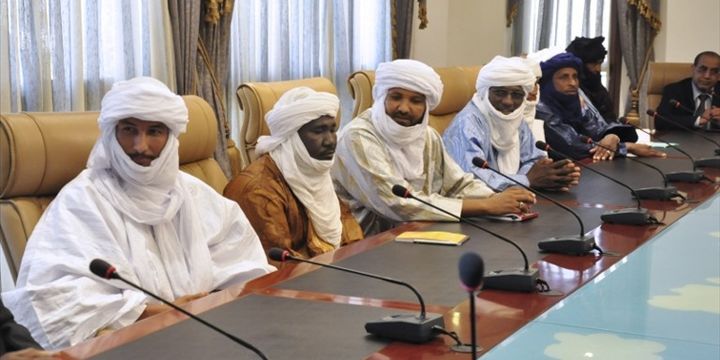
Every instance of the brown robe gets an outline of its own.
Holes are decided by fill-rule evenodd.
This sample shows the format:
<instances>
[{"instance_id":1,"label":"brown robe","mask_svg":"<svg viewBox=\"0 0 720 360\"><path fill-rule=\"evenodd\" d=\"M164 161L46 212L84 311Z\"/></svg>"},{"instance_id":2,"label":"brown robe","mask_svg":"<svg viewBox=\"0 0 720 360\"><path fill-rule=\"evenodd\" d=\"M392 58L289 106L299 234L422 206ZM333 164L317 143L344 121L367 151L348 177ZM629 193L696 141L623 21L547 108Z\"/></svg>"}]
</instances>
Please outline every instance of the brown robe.
<instances>
[{"instance_id":1,"label":"brown robe","mask_svg":"<svg viewBox=\"0 0 720 360\"><path fill-rule=\"evenodd\" d=\"M295 256L308 258L332 250L333 246L317 236L309 219L305 207L295 196L276 164L269 155L265 154L252 163L227 185L224 190L224 196L236 201L240 206L260 238L263 248L267 251L273 247L278 247L289 251ZM363 238L363 232L344 201L340 201L342 229L341 246Z\"/></svg>"}]
</instances>

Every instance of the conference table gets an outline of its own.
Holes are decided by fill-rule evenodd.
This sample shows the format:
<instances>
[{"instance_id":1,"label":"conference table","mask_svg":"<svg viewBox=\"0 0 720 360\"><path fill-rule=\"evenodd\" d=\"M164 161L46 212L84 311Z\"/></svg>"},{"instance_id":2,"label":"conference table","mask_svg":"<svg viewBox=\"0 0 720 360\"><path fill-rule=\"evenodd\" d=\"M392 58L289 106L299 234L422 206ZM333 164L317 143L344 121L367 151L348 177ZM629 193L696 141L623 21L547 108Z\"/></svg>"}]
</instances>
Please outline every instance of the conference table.
<instances>
[{"instance_id":1,"label":"conference table","mask_svg":"<svg viewBox=\"0 0 720 360\"><path fill-rule=\"evenodd\" d=\"M539 252L537 242L556 235L580 234L581 224L568 212L541 197L533 208L541 216L521 223L474 219L482 226L518 243L551 291L526 293L484 289L475 295L478 354L482 359L561 358L650 358L654 355L667 358L719 359L720 353L720 169L704 168L707 179L697 183L672 183L684 197L667 201L644 200L640 202L660 223L640 226L601 223L600 216L606 211L638 206L628 190L584 168L579 185L564 193L544 193L575 211L582 221L583 233L593 235L603 254L596 251L581 256ZM405 287L309 264L285 262L274 272L243 285L230 287L188 304L185 309L256 346L271 359L456 359L472 357L467 353L454 352L450 347L457 342L444 334L422 345L388 340L365 333L364 324L390 315L419 313L420 307L414 294ZM483 256L486 272L523 267L521 254L507 243L463 223L410 222L312 259L316 261L399 279L413 285L423 297L429 313L443 315L446 330L456 333L463 343L470 343L471 324L468 292L459 285L458 260L465 252L475 252ZM138 358L157 359L255 359L257 355L176 311L169 311L65 349L66 353L79 358L116 359ZM584 160L584 164L634 188L663 185L662 174L629 158L618 158L612 161L594 163ZM418 230L438 230L465 233L471 238L460 247L394 242L399 233ZM717 146L690 133L666 133L662 137L677 144L694 157L712 157ZM669 157L641 159L665 172L692 169L691 161L672 148L664 149ZM720 142L720 133L704 134Z\"/></svg>"}]
</instances>

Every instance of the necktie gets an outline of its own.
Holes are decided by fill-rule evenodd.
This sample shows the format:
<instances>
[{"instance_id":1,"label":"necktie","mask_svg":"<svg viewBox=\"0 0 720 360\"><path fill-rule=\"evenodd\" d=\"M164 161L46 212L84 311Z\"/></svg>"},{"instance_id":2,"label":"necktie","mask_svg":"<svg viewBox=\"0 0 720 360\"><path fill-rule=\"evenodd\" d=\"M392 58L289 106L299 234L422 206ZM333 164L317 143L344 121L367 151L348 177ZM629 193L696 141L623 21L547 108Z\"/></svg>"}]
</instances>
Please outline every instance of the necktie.
<instances>
[{"instance_id":1,"label":"necktie","mask_svg":"<svg viewBox=\"0 0 720 360\"><path fill-rule=\"evenodd\" d=\"M709 96L708 94L701 94L697 97L701 100L700 101L694 113L694 117L696 118L700 116L704 113L705 109L705 103Z\"/></svg>"}]
</instances>

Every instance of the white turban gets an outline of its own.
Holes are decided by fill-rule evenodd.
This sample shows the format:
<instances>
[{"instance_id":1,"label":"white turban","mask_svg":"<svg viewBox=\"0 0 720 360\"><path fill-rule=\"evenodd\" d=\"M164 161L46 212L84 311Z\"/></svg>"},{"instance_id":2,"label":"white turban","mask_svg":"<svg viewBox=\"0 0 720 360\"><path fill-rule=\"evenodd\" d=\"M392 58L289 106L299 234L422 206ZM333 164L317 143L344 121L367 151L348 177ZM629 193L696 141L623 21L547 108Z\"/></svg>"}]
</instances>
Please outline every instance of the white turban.
<instances>
[{"instance_id":1,"label":"white turban","mask_svg":"<svg viewBox=\"0 0 720 360\"><path fill-rule=\"evenodd\" d=\"M306 87L299 87L288 91L282 95L271 111L266 114L266 121L270 129L271 136L263 136L259 138L256 150L257 155L268 152L280 170L293 193L304 206L317 235L323 240L336 248L340 246L342 237L342 227L340 205L329 173L334 160L319 160L311 157L297 131L304 125L323 116L336 117L339 107L339 99L333 94L315 91Z\"/></svg>"},{"instance_id":2,"label":"white turban","mask_svg":"<svg viewBox=\"0 0 720 360\"><path fill-rule=\"evenodd\" d=\"M177 275L169 278L172 287L177 293L192 294L212 286L212 275L196 269L212 262L205 242L198 238L201 226L198 209L190 202L185 200L190 196L179 175L178 135L185 131L188 120L188 109L182 98L171 91L160 81L146 77L138 77L130 80L117 82L102 100L100 117L98 121L102 135L91 152L88 164L92 183L114 208L123 213L126 229L135 229L139 223L152 226L157 246L164 259L175 264L187 264L176 268ZM119 121L128 118L162 122L171 130L168 139L159 156L148 166L137 165L124 151L116 139L116 126ZM149 265L146 243L127 239L129 250L138 269L147 269ZM177 227L173 221L177 216Z\"/></svg>"},{"instance_id":3,"label":"white turban","mask_svg":"<svg viewBox=\"0 0 720 360\"><path fill-rule=\"evenodd\" d=\"M271 151L295 133L304 125L311 121L324 116L336 117L339 107L339 100L336 95L324 92L317 92L307 87L299 87L290 90L284 93L269 112L265 115L265 119L270 131L271 136L261 136L258 140L256 148L256 154L260 155Z\"/></svg>"},{"instance_id":4,"label":"white turban","mask_svg":"<svg viewBox=\"0 0 720 360\"><path fill-rule=\"evenodd\" d=\"M523 120L527 93L531 91L536 81L536 77L524 59L517 57L508 58L497 56L480 69L476 83L476 93L472 100L478 107L490 126L491 132L491 143L498 153L498 167L501 172L514 175L519 170L520 149L519 128ZM488 91L489 87L506 87L509 86L521 86L525 93L522 104L510 114L504 114L496 109L489 101Z\"/></svg>"},{"instance_id":5,"label":"white turban","mask_svg":"<svg viewBox=\"0 0 720 360\"><path fill-rule=\"evenodd\" d=\"M380 64L377 69L373 91L372 121L380 136L388 146L388 150L398 171L406 180L411 181L422 177L423 169L423 155L427 130L429 111L433 109L439 104L443 91L443 84L438 74L429 66L419 61L404 59ZM399 124L386 114L385 101L388 91L392 88L400 88L417 92L423 94L426 98L426 109L421 123L410 127L406 127Z\"/></svg>"}]
</instances>

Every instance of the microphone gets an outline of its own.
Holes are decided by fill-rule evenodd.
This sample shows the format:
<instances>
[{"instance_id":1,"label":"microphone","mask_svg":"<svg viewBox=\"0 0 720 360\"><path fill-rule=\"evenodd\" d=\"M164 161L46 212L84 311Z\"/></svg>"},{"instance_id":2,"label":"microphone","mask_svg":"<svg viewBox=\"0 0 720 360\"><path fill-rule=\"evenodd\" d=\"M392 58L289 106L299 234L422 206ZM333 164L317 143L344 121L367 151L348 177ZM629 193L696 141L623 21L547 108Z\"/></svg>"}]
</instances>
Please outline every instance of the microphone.
<instances>
[{"instance_id":1,"label":"microphone","mask_svg":"<svg viewBox=\"0 0 720 360\"><path fill-rule=\"evenodd\" d=\"M470 220L453 214L448 211L415 196L407 189L401 185L397 184L392 187L393 194L402 198L410 198L444 213L460 221L484 232L494 236L516 248L522 256L524 261L524 269L498 270L491 272L485 277L484 288L501 290L527 292L532 292L536 290L538 283L546 283L542 280L538 279L538 273L537 269L531 269L525 253L519 245L513 241L507 238L489 230Z\"/></svg>"},{"instance_id":2,"label":"microphone","mask_svg":"<svg viewBox=\"0 0 720 360\"><path fill-rule=\"evenodd\" d=\"M665 122L685 131L689 132L710 142L716 145L717 147L714 151L715 155L720 155L720 143L719 143L711 138L695 131L669 119L663 116L656 111L649 108L646 112L648 115L654 118L659 118L665 121ZM705 167L720 168L720 157L716 156L711 158L702 158L694 161L695 167Z\"/></svg>"},{"instance_id":3,"label":"microphone","mask_svg":"<svg viewBox=\"0 0 720 360\"><path fill-rule=\"evenodd\" d=\"M668 180L663 172L658 168L650 164L633 157L628 157L628 159L632 160L656 171L661 175L664 183L664 187L650 187L635 189L635 195L642 199L661 200L670 200L681 195L678 193L676 188L672 186L668 186ZM613 150L596 142L591 138L587 136L581 135L581 140L589 144L611 151Z\"/></svg>"},{"instance_id":4,"label":"microphone","mask_svg":"<svg viewBox=\"0 0 720 360\"><path fill-rule=\"evenodd\" d=\"M693 171L679 172L671 172L665 173L666 180L673 182L698 182L705 178L704 171L697 169L694 158L688 153L683 150L679 147L669 142L655 136L655 140L657 140L676 150L686 156L691 162L693 166ZM623 124L629 125L653 138L653 134L637 126L626 121L623 121Z\"/></svg>"},{"instance_id":5,"label":"microphone","mask_svg":"<svg viewBox=\"0 0 720 360\"><path fill-rule=\"evenodd\" d=\"M444 318L440 315L432 317L428 317L426 313L424 300L416 289L408 283L395 279L323 263L292 256L289 251L278 248L271 248L268 253L268 257L274 261L283 262L290 260L298 261L329 268L376 279L407 287L416 295L420 304L421 311L419 316L413 315L393 315L385 317L378 321L365 323L365 328L367 332L378 336L401 341L416 343L424 343L433 339L436 335L435 327L444 327Z\"/></svg>"},{"instance_id":6,"label":"microphone","mask_svg":"<svg viewBox=\"0 0 720 360\"><path fill-rule=\"evenodd\" d=\"M633 225L656 224L659 222L647 212L647 209L642 208L640 204L640 198L634 189L623 183L586 165L581 162L574 162L582 167L615 183L629 190L637 203L637 208L628 208L615 210L607 212L601 215L601 220L608 223L629 224ZM536 148L555 154L552 156L559 158L568 158L568 156L557 151L544 142L536 141Z\"/></svg>"},{"instance_id":7,"label":"microphone","mask_svg":"<svg viewBox=\"0 0 720 360\"><path fill-rule=\"evenodd\" d=\"M484 269L484 263L480 255L472 252L469 252L462 255L459 261L458 265L460 281L463 288L469 293L469 297L471 333L471 344L472 360L477 359L476 319L475 302L475 291L477 291L483 281Z\"/></svg>"},{"instance_id":8,"label":"microphone","mask_svg":"<svg viewBox=\"0 0 720 360\"><path fill-rule=\"evenodd\" d=\"M678 100L674 99L670 99L669 104L670 102L670 105L677 109L679 108L680 109L691 115L695 114L694 113L694 111L681 104Z\"/></svg>"},{"instance_id":9,"label":"microphone","mask_svg":"<svg viewBox=\"0 0 720 360\"><path fill-rule=\"evenodd\" d=\"M122 277L117 273L116 268L107 262L101 259L93 259L89 266L91 272L99 277L109 280L116 279L121 281L129 285L134 288L139 290L176 310L197 321L237 343L253 351L261 358L267 360L265 354L254 346L239 338L223 330L195 315L185 310L169 301L162 298L137 285Z\"/></svg>"},{"instance_id":10,"label":"microphone","mask_svg":"<svg viewBox=\"0 0 720 360\"><path fill-rule=\"evenodd\" d=\"M658 224L657 220L649 214L647 210L641 207L639 198L636 197L637 204L637 208L628 208L608 211L601 215L601 220L605 222L612 223L630 225L635 225ZM548 196L529 187L502 173L497 170L490 167L486 160L476 157L472 161L475 166L492 171L521 186L541 197L547 200L569 212L577 219L581 227L581 233L583 233L582 229L583 225L578 215L568 207ZM634 190L630 189L631 193Z\"/></svg>"}]
</instances>

